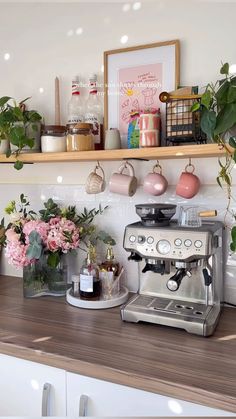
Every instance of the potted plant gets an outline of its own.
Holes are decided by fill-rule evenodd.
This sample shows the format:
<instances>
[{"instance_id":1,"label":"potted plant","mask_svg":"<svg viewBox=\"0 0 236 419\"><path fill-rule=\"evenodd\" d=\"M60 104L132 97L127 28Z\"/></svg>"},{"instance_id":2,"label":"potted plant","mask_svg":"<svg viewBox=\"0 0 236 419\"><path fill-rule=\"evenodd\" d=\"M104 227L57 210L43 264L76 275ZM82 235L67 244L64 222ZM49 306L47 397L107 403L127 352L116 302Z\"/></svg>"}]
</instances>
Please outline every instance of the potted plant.
<instances>
[{"instance_id":1,"label":"potted plant","mask_svg":"<svg viewBox=\"0 0 236 419\"><path fill-rule=\"evenodd\" d=\"M14 165L15 169L19 170L23 167L23 163L17 159L21 151L26 148L33 149L35 142L35 137L34 133L40 133L39 123L42 118L37 111L26 111L25 102L30 98L27 98L18 104L14 99L8 96L0 97L0 140L1 144L4 143L4 147L2 146L1 152L4 152L8 158L13 153L16 157L16 161Z\"/></svg>"},{"instance_id":2,"label":"potted plant","mask_svg":"<svg viewBox=\"0 0 236 419\"><path fill-rule=\"evenodd\" d=\"M233 198L232 193L232 177L231 173L236 161L236 75L230 75L230 67L228 63L224 63L220 70L220 74L225 78L221 78L214 83L209 83L206 88L201 98L200 104L196 102L191 109L195 111L201 108L201 128L206 134L208 138L216 143L225 150L225 159L219 159L219 172L216 180L221 188L226 187L227 197L227 201L226 212L232 217L234 222L236 222L236 213L231 208L231 202ZM231 229L231 239L230 248L234 253L236 250L236 224Z\"/></svg>"}]
</instances>

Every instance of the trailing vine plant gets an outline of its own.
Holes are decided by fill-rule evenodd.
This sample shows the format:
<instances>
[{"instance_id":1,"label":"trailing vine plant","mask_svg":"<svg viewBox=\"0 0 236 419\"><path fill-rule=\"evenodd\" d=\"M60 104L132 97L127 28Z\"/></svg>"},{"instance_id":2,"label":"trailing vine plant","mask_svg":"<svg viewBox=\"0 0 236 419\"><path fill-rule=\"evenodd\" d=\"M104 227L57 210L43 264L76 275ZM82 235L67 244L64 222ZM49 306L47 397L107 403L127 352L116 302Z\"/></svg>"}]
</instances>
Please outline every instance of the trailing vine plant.
<instances>
[{"instance_id":1,"label":"trailing vine plant","mask_svg":"<svg viewBox=\"0 0 236 419\"><path fill-rule=\"evenodd\" d=\"M227 202L225 218L229 214L236 224L236 213L231 207L231 203L235 200L232 193L232 171L236 162L236 75L230 75L230 64L226 63L221 66L220 73L223 77L214 83L209 83L206 88L201 98L200 103L195 103L192 108L192 111L201 110L201 128L208 138L219 145L225 152L225 156L219 159L219 171L216 179L218 184L221 188L226 190L227 196ZM236 252L236 225L231 228L231 237L230 250Z\"/></svg>"}]
</instances>

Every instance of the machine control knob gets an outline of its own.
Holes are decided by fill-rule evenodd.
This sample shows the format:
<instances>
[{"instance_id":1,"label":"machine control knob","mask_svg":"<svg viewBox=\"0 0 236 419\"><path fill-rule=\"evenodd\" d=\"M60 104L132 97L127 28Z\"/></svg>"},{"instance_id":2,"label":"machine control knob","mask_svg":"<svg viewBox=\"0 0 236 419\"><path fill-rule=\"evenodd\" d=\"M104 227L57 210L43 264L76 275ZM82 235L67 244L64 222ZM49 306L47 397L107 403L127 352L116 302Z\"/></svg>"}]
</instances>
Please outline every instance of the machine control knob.
<instances>
[{"instance_id":1,"label":"machine control knob","mask_svg":"<svg viewBox=\"0 0 236 419\"><path fill-rule=\"evenodd\" d=\"M189 239L187 239L184 241L184 245L187 247L191 247L192 243L193 242Z\"/></svg>"},{"instance_id":2,"label":"machine control knob","mask_svg":"<svg viewBox=\"0 0 236 419\"><path fill-rule=\"evenodd\" d=\"M143 236L138 236L138 242L139 244L143 244L145 242L146 238Z\"/></svg>"},{"instance_id":3,"label":"machine control knob","mask_svg":"<svg viewBox=\"0 0 236 419\"><path fill-rule=\"evenodd\" d=\"M129 240L131 243L135 243L136 239L137 238L133 235L132 234L129 238Z\"/></svg>"},{"instance_id":4,"label":"machine control knob","mask_svg":"<svg viewBox=\"0 0 236 419\"><path fill-rule=\"evenodd\" d=\"M171 245L169 241L168 240L162 239L163 240L159 240L157 244L157 251L162 255L166 255L170 252L171 248Z\"/></svg>"},{"instance_id":5,"label":"machine control knob","mask_svg":"<svg viewBox=\"0 0 236 419\"><path fill-rule=\"evenodd\" d=\"M176 240L175 238L174 244L177 246L181 246L182 242L182 240L178 238Z\"/></svg>"},{"instance_id":6,"label":"machine control knob","mask_svg":"<svg viewBox=\"0 0 236 419\"><path fill-rule=\"evenodd\" d=\"M150 235L147 239L147 243L149 244L153 244L154 240L155 239L151 236Z\"/></svg>"},{"instance_id":7,"label":"machine control knob","mask_svg":"<svg viewBox=\"0 0 236 419\"><path fill-rule=\"evenodd\" d=\"M197 248L201 248L203 246L203 242L200 240L196 240L194 243L195 247Z\"/></svg>"}]
</instances>

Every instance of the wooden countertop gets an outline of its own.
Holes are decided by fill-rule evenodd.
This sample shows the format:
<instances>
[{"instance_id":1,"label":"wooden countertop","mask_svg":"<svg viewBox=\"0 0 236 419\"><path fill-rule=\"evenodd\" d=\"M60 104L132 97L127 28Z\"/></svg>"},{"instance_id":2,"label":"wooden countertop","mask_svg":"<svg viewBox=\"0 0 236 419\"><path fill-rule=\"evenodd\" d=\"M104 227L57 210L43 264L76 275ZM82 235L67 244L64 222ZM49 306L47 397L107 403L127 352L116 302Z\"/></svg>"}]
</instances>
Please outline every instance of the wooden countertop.
<instances>
[{"instance_id":1,"label":"wooden countertop","mask_svg":"<svg viewBox=\"0 0 236 419\"><path fill-rule=\"evenodd\" d=\"M85 310L70 306L62 298L45 297L34 299L24 299L22 295L22 281L17 278L1 276L0 281L0 352L6 354L64 369L73 372L189 401L236 413L236 311L230 308L224 309L218 328L213 336L207 338L191 335L181 330L148 324L136 324L121 322L119 308L104 310Z\"/></svg>"}]
</instances>

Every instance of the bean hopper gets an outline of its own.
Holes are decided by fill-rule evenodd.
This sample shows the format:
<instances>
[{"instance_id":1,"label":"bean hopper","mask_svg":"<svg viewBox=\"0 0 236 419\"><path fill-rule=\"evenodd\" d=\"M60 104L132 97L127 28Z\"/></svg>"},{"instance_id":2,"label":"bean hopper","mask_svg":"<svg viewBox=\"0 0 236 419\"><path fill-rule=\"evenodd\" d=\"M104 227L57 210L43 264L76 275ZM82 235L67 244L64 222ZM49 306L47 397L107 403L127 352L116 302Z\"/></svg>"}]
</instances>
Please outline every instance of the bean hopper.
<instances>
[{"instance_id":1,"label":"bean hopper","mask_svg":"<svg viewBox=\"0 0 236 419\"><path fill-rule=\"evenodd\" d=\"M221 301L223 301L222 237L223 225L219 222L204 222L201 227L183 227L178 225L176 221L171 221L176 211L176 205L156 204L136 205L136 211L142 221L128 225L125 229L123 246L126 251L130 253L129 260L138 263L139 281L139 290L121 309L121 316L124 321L135 322L147 322L184 329L188 332L204 336L208 336L213 333L218 321L221 309Z\"/></svg>"}]
</instances>

